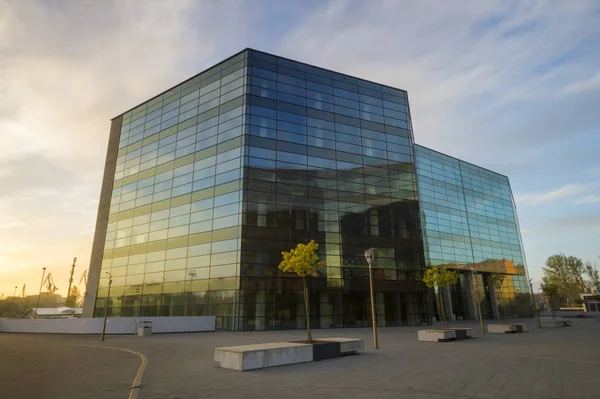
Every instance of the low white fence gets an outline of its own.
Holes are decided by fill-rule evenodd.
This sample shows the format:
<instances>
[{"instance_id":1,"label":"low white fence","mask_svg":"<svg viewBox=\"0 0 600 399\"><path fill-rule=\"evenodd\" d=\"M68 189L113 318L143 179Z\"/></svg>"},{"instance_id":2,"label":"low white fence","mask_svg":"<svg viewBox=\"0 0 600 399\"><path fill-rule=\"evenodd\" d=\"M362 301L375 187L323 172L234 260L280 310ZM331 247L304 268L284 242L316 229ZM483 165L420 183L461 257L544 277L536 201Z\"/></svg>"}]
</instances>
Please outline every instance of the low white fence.
<instances>
[{"instance_id":1,"label":"low white fence","mask_svg":"<svg viewBox=\"0 0 600 399\"><path fill-rule=\"evenodd\" d=\"M107 319L106 328L106 334L135 334L139 322L148 321L152 322L152 333L170 333L215 331L216 316L195 316L193 317L166 317L112 318ZM103 323L103 318L74 318L68 319L0 319L0 332L25 333L81 334L101 334Z\"/></svg>"}]
</instances>

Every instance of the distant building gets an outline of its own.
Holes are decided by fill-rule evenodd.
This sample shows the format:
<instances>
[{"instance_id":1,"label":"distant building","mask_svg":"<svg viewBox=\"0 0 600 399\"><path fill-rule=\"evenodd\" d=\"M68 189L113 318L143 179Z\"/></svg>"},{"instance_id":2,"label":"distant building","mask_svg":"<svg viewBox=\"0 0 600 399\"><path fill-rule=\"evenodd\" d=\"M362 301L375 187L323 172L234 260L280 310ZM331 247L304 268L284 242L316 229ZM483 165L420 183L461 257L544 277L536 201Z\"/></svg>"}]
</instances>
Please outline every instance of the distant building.
<instances>
[{"instance_id":1,"label":"distant building","mask_svg":"<svg viewBox=\"0 0 600 399\"><path fill-rule=\"evenodd\" d=\"M37 304L38 295L28 295L26 298L26 302L33 306L38 305L41 308L57 308L65 305L67 299L58 294L50 293L41 293L40 298L39 304Z\"/></svg>"},{"instance_id":2,"label":"distant building","mask_svg":"<svg viewBox=\"0 0 600 399\"><path fill-rule=\"evenodd\" d=\"M583 281L584 285L584 293L582 294L599 294L598 289L597 289L592 281Z\"/></svg>"},{"instance_id":3,"label":"distant building","mask_svg":"<svg viewBox=\"0 0 600 399\"><path fill-rule=\"evenodd\" d=\"M82 312L82 308L57 307L59 308L32 308L27 311L23 316L23 318L28 319L45 319L68 318L77 318L81 317Z\"/></svg>"}]
</instances>

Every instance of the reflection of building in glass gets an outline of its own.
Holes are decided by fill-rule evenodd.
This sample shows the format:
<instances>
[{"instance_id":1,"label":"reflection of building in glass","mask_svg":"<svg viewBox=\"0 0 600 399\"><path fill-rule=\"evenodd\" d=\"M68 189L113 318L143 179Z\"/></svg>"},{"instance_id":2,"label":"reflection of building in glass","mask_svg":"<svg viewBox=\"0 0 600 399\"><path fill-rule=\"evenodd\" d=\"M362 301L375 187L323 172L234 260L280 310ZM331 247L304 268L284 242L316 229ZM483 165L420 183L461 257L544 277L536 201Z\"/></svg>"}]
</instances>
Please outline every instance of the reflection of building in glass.
<instances>
[{"instance_id":1,"label":"reflection of building in glass","mask_svg":"<svg viewBox=\"0 0 600 399\"><path fill-rule=\"evenodd\" d=\"M476 261L453 251L451 260L439 236L444 233L440 215L418 201L415 150L420 161L430 161L420 153L430 151L414 145L407 92L248 49L114 119L112 123L84 313L99 317L103 312L110 274L114 277L108 304L111 316L170 316L217 315L221 327L238 330L298 328L305 327L301 280L279 272L280 253L312 238L320 244L319 256L328 264L319 277L309 279L312 326L321 328L369 325L368 267L363 255L365 249L375 246L374 285L378 322L382 325L419 325L430 321L427 291L420 279L427 260L431 264L452 263L456 268L477 262L479 268L524 275L522 257L498 257L483 244L476 250L486 255ZM419 168L419 190L427 197L426 169ZM481 292L491 296L483 275L479 275ZM472 236L464 231L460 243Z\"/></svg>"},{"instance_id":2,"label":"reflection of building in glass","mask_svg":"<svg viewBox=\"0 0 600 399\"><path fill-rule=\"evenodd\" d=\"M484 317L498 317L505 311L512 317L530 316L531 303L516 213L509 182L507 177L421 146L415 145L416 151L421 217L424 233L426 262L428 266L444 265L461 271L460 282L449 291L448 312L454 318L465 319L474 318L477 312L473 286L472 269L478 273L476 279ZM506 275L502 289L498 293L488 284L487 279L492 272Z\"/></svg>"}]
</instances>

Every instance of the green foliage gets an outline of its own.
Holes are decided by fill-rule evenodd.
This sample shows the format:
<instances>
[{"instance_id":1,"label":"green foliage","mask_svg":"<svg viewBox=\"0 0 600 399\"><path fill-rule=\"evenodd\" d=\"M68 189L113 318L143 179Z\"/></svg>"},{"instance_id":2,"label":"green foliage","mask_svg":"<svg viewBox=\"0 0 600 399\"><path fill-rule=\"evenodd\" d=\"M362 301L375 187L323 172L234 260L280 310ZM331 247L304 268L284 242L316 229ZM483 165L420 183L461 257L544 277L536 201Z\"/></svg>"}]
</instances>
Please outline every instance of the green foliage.
<instances>
[{"instance_id":1,"label":"green foliage","mask_svg":"<svg viewBox=\"0 0 600 399\"><path fill-rule=\"evenodd\" d=\"M81 304L81 294L77 286L73 286L66 301L65 306L75 308L80 306Z\"/></svg>"},{"instance_id":2,"label":"green foliage","mask_svg":"<svg viewBox=\"0 0 600 399\"><path fill-rule=\"evenodd\" d=\"M283 259L279 266L282 271L286 273L292 272L303 278L307 276L317 276L319 271L324 265L324 263L319 261L317 253L319 245L313 240L312 240L307 244L298 243L295 249L291 249L289 252L283 251L282 253Z\"/></svg>"},{"instance_id":3,"label":"green foliage","mask_svg":"<svg viewBox=\"0 0 600 399\"><path fill-rule=\"evenodd\" d=\"M292 272L302 277L305 309L308 337L308 341L312 343L312 338L310 326L309 301L308 290L306 284L306 276L317 276L319 271L326 263L320 262L317 253L319 245L312 239L307 245L300 243L288 252L284 251L282 253L283 259L279 266L282 271L286 273Z\"/></svg>"},{"instance_id":4,"label":"green foliage","mask_svg":"<svg viewBox=\"0 0 600 399\"><path fill-rule=\"evenodd\" d=\"M448 326L445 312L443 296L443 289L448 287L457 283L459 276L458 270L449 270L444 266L429 267L425 272L422 280L425 283L427 287L432 288L436 286L440 289L439 293L441 309L444 322L444 328L448 330Z\"/></svg>"},{"instance_id":5,"label":"green foliage","mask_svg":"<svg viewBox=\"0 0 600 399\"><path fill-rule=\"evenodd\" d=\"M0 301L0 318L18 318L22 317L27 310L27 304L21 301L17 302L11 299L4 299Z\"/></svg>"},{"instance_id":6,"label":"green foliage","mask_svg":"<svg viewBox=\"0 0 600 399\"><path fill-rule=\"evenodd\" d=\"M552 282L548 282L546 283L542 283L540 287L544 295L545 296L549 298L556 297L560 296L560 287L557 285L552 283Z\"/></svg>"},{"instance_id":7,"label":"green foliage","mask_svg":"<svg viewBox=\"0 0 600 399\"><path fill-rule=\"evenodd\" d=\"M584 265L585 273L594 287L596 291L596 293L600 293L600 273L596 264L593 264L589 261Z\"/></svg>"},{"instance_id":8,"label":"green foliage","mask_svg":"<svg viewBox=\"0 0 600 399\"><path fill-rule=\"evenodd\" d=\"M574 302L578 298L580 298L580 293L584 292L585 288L583 277L585 270L582 260L572 256L567 256L563 254L551 255L546 261L544 269L543 267L544 275L542 278L544 284L549 284L558 288L559 292L557 296L563 296Z\"/></svg>"},{"instance_id":9,"label":"green foliage","mask_svg":"<svg viewBox=\"0 0 600 399\"><path fill-rule=\"evenodd\" d=\"M423 277L423 281L427 287L432 288L436 286L440 288L446 288L457 283L459 276L458 271L454 270L449 270L444 266L435 266L427 269Z\"/></svg>"},{"instance_id":10,"label":"green foliage","mask_svg":"<svg viewBox=\"0 0 600 399\"><path fill-rule=\"evenodd\" d=\"M506 276L503 274L493 274L488 277L488 284L490 284L497 290L501 290L503 286L504 282Z\"/></svg>"},{"instance_id":11,"label":"green foliage","mask_svg":"<svg viewBox=\"0 0 600 399\"><path fill-rule=\"evenodd\" d=\"M555 319L555 311L557 307L557 297L559 297L561 293L560 287L556 283L550 282L542 283L540 287L544 295L544 296L548 298L550 310L551 310L553 315L553 319Z\"/></svg>"}]
</instances>

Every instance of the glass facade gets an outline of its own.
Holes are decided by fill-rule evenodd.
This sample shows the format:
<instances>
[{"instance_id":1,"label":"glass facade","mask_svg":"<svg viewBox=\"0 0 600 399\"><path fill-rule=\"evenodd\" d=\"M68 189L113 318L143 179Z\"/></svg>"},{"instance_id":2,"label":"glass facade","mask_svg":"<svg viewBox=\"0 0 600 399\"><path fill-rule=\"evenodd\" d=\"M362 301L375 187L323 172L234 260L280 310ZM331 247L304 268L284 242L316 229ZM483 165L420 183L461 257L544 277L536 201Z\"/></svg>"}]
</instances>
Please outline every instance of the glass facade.
<instances>
[{"instance_id":1,"label":"glass facade","mask_svg":"<svg viewBox=\"0 0 600 399\"><path fill-rule=\"evenodd\" d=\"M251 50L247 50L123 115L104 251L94 313L97 317L103 313L110 272L113 280L109 301L110 316L155 316L218 315L224 327L238 330L300 328L305 325L300 280L278 270L282 251L314 238L320 245L320 258L328 264L319 277L310 279L312 325L320 328L369 325L368 267L362 253L369 247L378 247L374 272L378 319L381 325L414 325L428 321L421 276L424 265L415 178L414 147L406 92Z\"/></svg>"},{"instance_id":2,"label":"glass facade","mask_svg":"<svg viewBox=\"0 0 600 399\"><path fill-rule=\"evenodd\" d=\"M113 282L108 300L109 317L216 315L220 327L235 330L294 329L306 326L301 279L278 270L282 252L313 239L320 245L319 256L327 264L317 277L309 279L311 325L316 328L369 326L371 318L368 271L364 250L376 247L373 275L377 320L380 326L419 325L430 322L429 295L421 279L425 265L447 264L460 269L479 268L479 288L494 302L484 274L493 271L507 273L506 298L526 292L524 266L512 198L507 178L414 144L407 92L249 49L247 49L113 120L108 153L117 156L112 164L108 156L101 204L106 203L106 232L97 227L100 240L95 241L90 272L98 277L88 285L91 311L96 318L103 315L110 273ZM454 292L457 314L468 307L468 295L456 294L469 289L467 274Z\"/></svg>"},{"instance_id":3,"label":"glass facade","mask_svg":"<svg viewBox=\"0 0 600 399\"><path fill-rule=\"evenodd\" d=\"M374 279L378 324L383 325L415 325L428 321L421 276L424 265L415 179L414 146L406 92L258 52L250 52L247 139L247 156L245 160L240 299L239 316L244 329L304 328L305 324L301 280L278 269L282 251L313 239L320 244L319 256L327 265L318 278L310 279L311 325L317 328L368 326L371 320L368 283L368 269L363 252L370 247L377 247Z\"/></svg>"},{"instance_id":4,"label":"glass facade","mask_svg":"<svg viewBox=\"0 0 600 399\"><path fill-rule=\"evenodd\" d=\"M510 185L507 177L424 147L416 145L419 194L426 262L428 266L444 265L451 268L465 271L458 284L451 289L452 313L458 318L472 318L474 310L468 298L472 289L471 268L479 274L475 279L476 288L480 295L483 317L498 317L497 312L508 312L513 317L530 315L530 299L519 229ZM506 274L502 289L496 293L487 285L487 278L492 273ZM500 304L500 311L494 308ZM491 295L497 297L493 301Z\"/></svg>"},{"instance_id":5,"label":"glass facade","mask_svg":"<svg viewBox=\"0 0 600 399\"><path fill-rule=\"evenodd\" d=\"M109 302L109 316L131 316L233 315L239 284L239 263L241 236L242 187L247 70L245 54L241 53L123 115L112 195L95 309L95 316L102 315L108 287L108 271L113 279Z\"/></svg>"}]
</instances>

